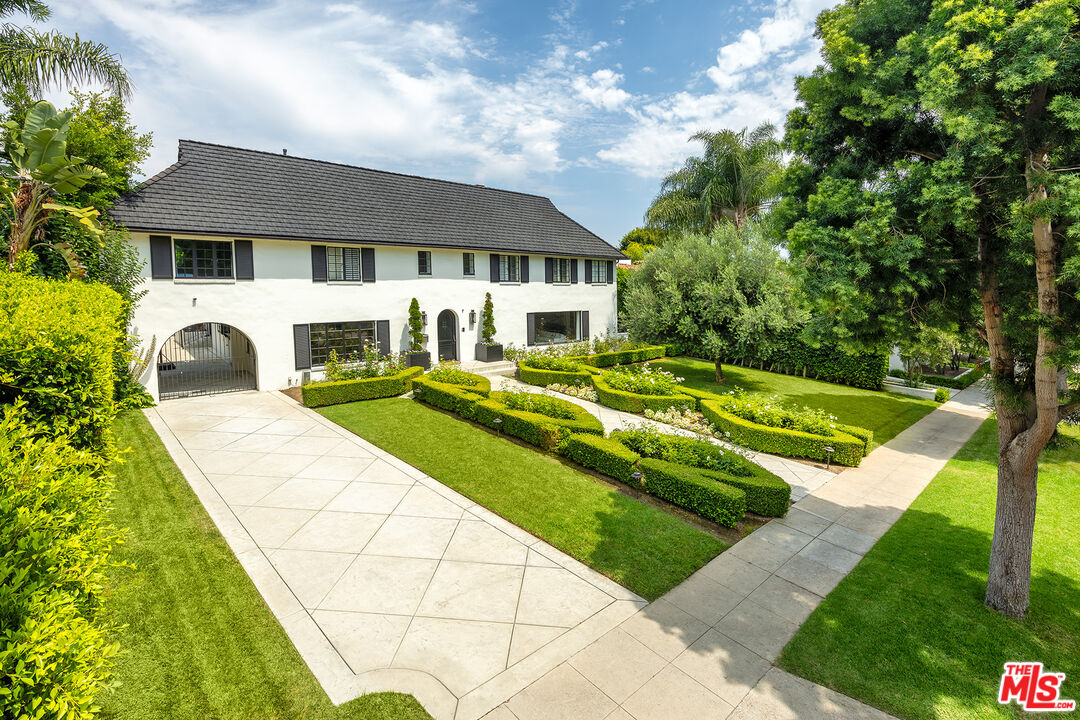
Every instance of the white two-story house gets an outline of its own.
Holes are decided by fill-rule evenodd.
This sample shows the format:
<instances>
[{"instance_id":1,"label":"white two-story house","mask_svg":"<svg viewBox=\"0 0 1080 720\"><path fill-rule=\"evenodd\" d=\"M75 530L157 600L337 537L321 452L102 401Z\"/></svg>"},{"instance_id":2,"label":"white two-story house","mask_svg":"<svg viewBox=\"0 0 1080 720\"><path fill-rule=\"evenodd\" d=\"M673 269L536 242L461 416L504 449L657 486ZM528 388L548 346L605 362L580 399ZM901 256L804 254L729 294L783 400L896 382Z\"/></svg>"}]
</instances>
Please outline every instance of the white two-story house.
<instances>
[{"instance_id":1,"label":"white two-story house","mask_svg":"<svg viewBox=\"0 0 1080 720\"><path fill-rule=\"evenodd\" d=\"M243 389L279 389L317 378L332 349L344 358L375 342L384 354L408 349L408 308L412 297L420 301L431 359L473 361L485 294L492 293L497 341L521 347L573 341L614 330L616 322L615 265L622 253L559 211L547 197L192 141L180 141L178 161L117 202L109 215L129 229L131 241L145 261L146 294L137 308L132 329L156 354L142 381L158 399Z\"/></svg>"}]
</instances>

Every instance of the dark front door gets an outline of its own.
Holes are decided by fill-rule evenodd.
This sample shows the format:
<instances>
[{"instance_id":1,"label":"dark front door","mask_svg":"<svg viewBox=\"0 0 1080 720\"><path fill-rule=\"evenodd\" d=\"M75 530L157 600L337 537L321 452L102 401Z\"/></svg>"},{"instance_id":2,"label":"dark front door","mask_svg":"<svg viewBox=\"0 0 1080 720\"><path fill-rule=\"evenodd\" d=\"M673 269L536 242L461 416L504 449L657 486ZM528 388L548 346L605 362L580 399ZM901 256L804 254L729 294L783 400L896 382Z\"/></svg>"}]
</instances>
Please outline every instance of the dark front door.
<instances>
[{"instance_id":1,"label":"dark front door","mask_svg":"<svg viewBox=\"0 0 1080 720\"><path fill-rule=\"evenodd\" d=\"M454 312L448 309L442 311L439 315L437 321L438 343L438 361L458 360L457 345L457 320Z\"/></svg>"}]
</instances>

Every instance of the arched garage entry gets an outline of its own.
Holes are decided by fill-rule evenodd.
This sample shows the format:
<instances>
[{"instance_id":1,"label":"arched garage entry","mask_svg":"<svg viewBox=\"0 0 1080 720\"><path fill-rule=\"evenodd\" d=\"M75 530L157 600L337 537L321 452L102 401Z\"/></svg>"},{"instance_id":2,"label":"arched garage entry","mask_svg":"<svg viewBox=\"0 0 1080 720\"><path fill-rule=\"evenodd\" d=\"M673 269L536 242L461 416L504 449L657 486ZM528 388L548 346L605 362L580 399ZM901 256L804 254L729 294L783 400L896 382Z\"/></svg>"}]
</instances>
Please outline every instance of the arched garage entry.
<instances>
[{"instance_id":1,"label":"arched garage entry","mask_svg":"<svg viewBox=\"0 0 1080 720\"><path fill-rule=\"evenodd\" d=\"M199 395L210 395L245 390L257 389L255 346L246 335L227 324L208 322L188 326L171 336L162 346L158 359L158 387L161 400Z\"/></svg>"}]
</instances>

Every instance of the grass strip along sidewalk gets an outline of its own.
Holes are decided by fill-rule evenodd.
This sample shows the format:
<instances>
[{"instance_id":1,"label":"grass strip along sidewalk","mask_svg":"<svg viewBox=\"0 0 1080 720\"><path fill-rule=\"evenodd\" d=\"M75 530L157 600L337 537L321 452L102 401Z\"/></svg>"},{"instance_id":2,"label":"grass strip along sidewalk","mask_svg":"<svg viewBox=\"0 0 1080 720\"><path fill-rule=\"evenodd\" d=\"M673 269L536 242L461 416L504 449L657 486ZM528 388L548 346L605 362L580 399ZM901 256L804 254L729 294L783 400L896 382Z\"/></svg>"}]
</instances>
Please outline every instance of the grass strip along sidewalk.
<instances>
[{"instance_id":1,"label":"grass strip along sidewalk","mask_svg":"<svg viewBox=\"0 0 1080 720\"><path fill-rule=\"evenodd\" d=\"M561 462L557 457L524 447L454 417L407 399L385 399L322 408L321 414L542 539L649 600L659 597L727 547L727 543L679 518L630 497Z\"/></svg>"},{"instance_id":2,"label":"grass strip along sidewalk","mask_svg":"<svg viewBox=\"0 0 1080 720\"><path fill-rule=\"evenodd\" d=\"M1018 623L983 606L995 510L997 445L996 422L990 419L945 467L890 530L814 612L784 650L779 662L783 668L908 720L977 720L1020 717L1017 707L997 704L997 693L1004 662L1040 661L1048 672L1066 673L1060 697L1080 700L1080 534L1077 530L1076 498L1080 490L1080 428L1060 425L1060 442L1045 451L1041 460L1028 619Z\"/></svg>"},{"instance_id":3,"label":"grass strip along sidewalk","mask_svg":"<svg viewBox=\"0 0 1080 720\"><path fill-rule=\"evenodd\" d=\"M371 694L334 707L255 588L144 416L131 411L116 420L117 446L131 449L118 469L113 521L129 531L126 542L114 553L114 559L135 565L111 570L109 589L113 619L127 626L117 639L122 650L114 672L120 686L99 698L103 718L146 720L153 718L257 718L261 720L431 720L412 696L393 693Z\"/></svg>"}]
</instances>

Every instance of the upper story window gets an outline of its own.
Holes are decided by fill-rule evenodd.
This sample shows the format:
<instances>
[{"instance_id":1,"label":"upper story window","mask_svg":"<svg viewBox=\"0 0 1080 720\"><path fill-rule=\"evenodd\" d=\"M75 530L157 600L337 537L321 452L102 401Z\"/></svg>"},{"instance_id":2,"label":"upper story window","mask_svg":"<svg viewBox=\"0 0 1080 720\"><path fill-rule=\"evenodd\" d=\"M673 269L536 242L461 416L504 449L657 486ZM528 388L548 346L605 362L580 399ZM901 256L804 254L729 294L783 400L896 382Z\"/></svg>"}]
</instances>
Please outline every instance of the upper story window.
<instances>
[{"instance_id":1,"label":"upper story window","mask_svg":"<svg viewBox=\"0 0 1080 720\"><path fill-rule=\"evenodd\" d=\"M499 255L499 280L502 282L519 282L520 278L519 267L520 258L516 255Z\"/></svg>"},{"instance_id":2,"label":"upper story window","mask_svg":"<svg viewBox=\"0 0 1080 720\"><path fill-rule=\"evenodd\" d=\"M348 281L357 282L361 281L361 253L359 248L327 247L327 276L329 281Z\"/></svg>"},{"instance_id":3,"label":"upper story window","mask_svg":"<svg viewBox=\"0 0 1080 720\"><path fill-rule=\"evenodd\" d=\"M418 274L422 276L429 276L432 274L431 253L430 251L418 251Z\"/></svg>"},{"instance_id":4,"label":"upper story window","mask_svg":"<svg viewBox=\"0 0 1080 720\"><path fill-rule=\"evenodd\" d=\"M552 258L552 277L554 283L568 283L571 281L570 266L570 260L566 258Z\"/></svg>"},{"instance_id":5,"label":"upper story window","mask_svg":"<svg viewBox=\"0 0 1080 720\"><path fill-rule=\"evenodd\" d=\"M183 278L233 279L233 245L231 241L178 240L174 240L175 265L175 277Z\"/></svg>"},{"instance_id":6,"label":"upper story window","mask_svg":"<svg viewBox=\"0 0 1080 720\"><path fill-rule=\"evenodd\" d=\"M594 260L591 264L591 272L590 283L607 283L607 263L599 260Z\"/></svg>"},{"instance_id":7,"label":"upper story window","mask_svg":"<svg viewBox=\"0 0 1080 720\"><path fill-rule=\"evenodd\" d=\"M463 255L463 275L467 277L475 276L475 253L465 252Z\"/></svg>"}]
</instances>

